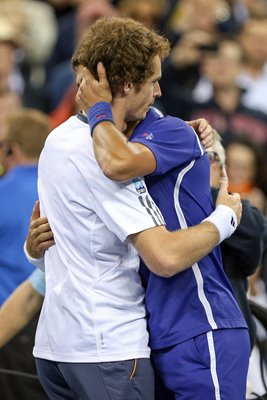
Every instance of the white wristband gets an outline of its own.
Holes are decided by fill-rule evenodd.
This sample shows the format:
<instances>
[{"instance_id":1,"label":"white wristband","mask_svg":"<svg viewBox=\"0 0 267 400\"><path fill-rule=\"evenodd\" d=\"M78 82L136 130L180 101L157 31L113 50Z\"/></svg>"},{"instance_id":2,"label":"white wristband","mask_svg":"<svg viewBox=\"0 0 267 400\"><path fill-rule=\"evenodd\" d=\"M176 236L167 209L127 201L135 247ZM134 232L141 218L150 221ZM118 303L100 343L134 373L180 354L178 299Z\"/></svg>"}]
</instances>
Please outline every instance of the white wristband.
<instances>
[{"instance_id":1,"label":"white wristband","mask_svg":"<svg viewBox=\"0 0 267 400\"><path fill-rule=\"evenodd\" d=\"M27 250L26 245L26 240L24 243L24 251L25 255L30 263L34 265L36 267L43 271L45 271L44 257L39 258L37 259L30 256Z\"/></svg>"},{"instance_id":2,"label":"white wristband","mask_svg":"<svg viewBox=\"0 0 267 400\"><path fill-rule=\"evenodd\" d=\"M217 228L219 232L220 238L219 244L227 238L231 236L238 226L236 214L234 212L230 207L221 204L217 206L215 210L210 214L211 215L202 221L203 222L208 221L214 224Z\"/></svg>"}]
</instances>

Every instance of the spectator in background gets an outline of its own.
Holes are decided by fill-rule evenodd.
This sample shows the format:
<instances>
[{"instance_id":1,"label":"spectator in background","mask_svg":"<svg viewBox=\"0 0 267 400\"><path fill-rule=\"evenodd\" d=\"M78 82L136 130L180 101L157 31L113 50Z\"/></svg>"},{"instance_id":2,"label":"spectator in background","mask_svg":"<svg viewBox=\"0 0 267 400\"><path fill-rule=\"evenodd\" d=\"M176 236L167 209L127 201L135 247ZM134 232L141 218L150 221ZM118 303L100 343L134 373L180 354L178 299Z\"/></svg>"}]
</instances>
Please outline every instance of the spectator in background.
<instances>
[{"instance_id":1,"label":"spectator in background","mask_svg":"<svg viewBox=\"0 0 267 400\"><path fill-rule=\"evenodd\" d=\"M21 46L25 54L25 60L30 67L41 66L47 59L49 57L57 36L57 22L53 8L47 2L37 2L33 0L1 0L0 16L8 21L16 31L17 36L20 40Z\"/></svg>"},{"instance_id":2,"label":"spectator in background","mask_svg":"<svg viewBox=\"0 0 267 400\"><path fill-rule=\"evenodd\" d=\"M262 111L267 114L266 94L267 92L267 17L263 18L251 18L246 21L240 31L238 38L239 42L242 47L244 54L244 63L243 72L239 78L239 84L245 91L245 92L242 98L244 105L253 109Z\"/></svg>"},{"instance_id":3,"label":"spectator in background","mask_svg":"<svg viewBox=\"0 0 267 400\"><path fill-rule=\"evenodd\" d=\"M25 106L42 109L46 111L45 94L43 90L45 75L44 64L50 55L57 33L57 22L52 7L43 2L38 2L30 0L10 0L1 2L0 15L0 37L9 30L10 41L13 45L10 59L1 57L1 63L5 65L8 73L7 78L9 88L16 91L22 98Z\"/></svg>"},{"instance_id":4,"label":"spectator in background","mask_svg":"<svg viewBox=\"0 0 267 400\"><path fill-rule=\"evenodd\" d=\"M237 80L242 68L243 53L241 47L235 40L223 37L212 51L207 51L202 61L202 68L203 74L212 85L213 94L211 98L205 102L196 102L190 95L186 97L180 92L179 87L173 86L169 81L169 86L162 99L164 107L167 113L178 116L184 119L194 119L200 116L206 118L214 128L218 130L222 136L223 143L226 144L229 139L238 135L247 135L259 143L267 148L267 117L264 113L254 110L248 108L242 104L242 91L238 85Z\"/></svg>"},{"instance_id":5,"label":"spectator in background","mask_svg":"<svg viewBox=\"0 0 267 400\"><path fill-rule=\"evenodd\" d=\"M7 114L16 110L17 110L22 107L22 102L20 97L17 93L6 88L2 88L4 89L0 89L0 136L1 138L2 123L3 120ZM4 175L6 171L4 167L1 162L1 158L0 161L0 177Z\"/></svg>"},{"instance_id":6,"label":"spectator in background","mask_svg":"<svg viewBox=\"0 0 267 400\"><path fill-rule=\"evenodd\" d=\"M226 146L227 167L229 182L229 190L238 192L242 198L246 198L264 214L266 215L267 198L266 159L266 153L262 151L262 149L254 140L244 136L240 136L232 139Z\"/></svg>"},{"instance_id":7,"label":"spectator in background","mask_svg":"<svg viewBox=\"0 0 267 400\"><path fill-rule=\"evenodd\" d=\"M264 231L266 227L266 221L259 210L246 200L242 201L243 210L241 222L233 236L225 240L221 245L222 254L224 269L231 283L235 296L249 328L251 347L251 351L255 343L255 329L249 305L247 299L248 283L247 278L252 276L261 262L263 254L263 250L266 240L264 236ZM226 162L226 152L222 145L220 136L215 131L215 138L214 143L208 152L210 158L211 180L212 193L214 200L216 200L221 174Z\"/></svg>"},{"instance_id":8,"label":"spectator in background","mask_svg":"<svg viewBox=\"0 0 267 400\"><path fill-rule=\"evenodd\" d=\"M176 39L173 39L174 45L170 54L169 58L165 61L163 65L161 85L163 95L167 94L170 84L176 84L180 92L184 95L188 96L195 87L200 78L200 65L205 49L213 45L220 37L220 33L216 19L216 11L220 0L183 0L178 2L177 10L173 15L173 19L170 20L170 25L176 33Z\"/></svg>"},{"instance_id":9,"label":"spectator in background","mask_svg":"<svg viewBox=\"0 0 267 400\"><path fill-rule=\"evenodd\" d=\"M29 220L34 203L37 198L37 162L50 128L48 117L40 111L28 109L21 109L9 114L3 119L0 140L0 161L6 172L0 181L0 211L1 215L0 220L0 306L7 299L17 286L29 276L34 268L27 260L23 251L23 245L28 229ZM0 352L0 368L29 372L35 373L35 367L32 352L33 341L37 320ZM37 398L43 399L39 383L34 384L30 379L25 381L17 377L0 374L1 397L6 400Z\"/></svg>"},{"instance_id":10,"label":"spectator in background","mask_svg":"<svg viewBox=\"0 0 267 400\"><path fill-rule=\"evenodd\" d=\"M232 139L226 147L226 160L229 179L229 190L235 190L239 192L242 198L248 199L249 201L266 215L266 208L267 200L266 196L267 192L266 188L267 184L266 177L266 153L262 153L262 148L250 138L240 136ZM266 274L266 238L265 241L265 249L262 259L258 264L259 267L255 273L249 277L249 287L248 294L250 299L257 303L266 307L267 292L266 291L266 275L264 279L264 270ZM266 365L260 366L260 355L258 346L255 346L252 353L249 368L248 376L254 392L260 395L266 392L266 387L262 381L261 368L266 378ZM262 341L266 340L266 331L256 320L256 332L258 340ZM244 249L248 245L244 242ZM255 251L253 248L251 254Z\"/></svg>"},{"instance_id":11,"label":"spectator in background","mask_svg":"<svg viewBox=\"0 0 267 400\"><path fill-rule=\"evenodd\" d=\"M19 67L18 61L16 56L21 45L20 36L20 32L6 19L0 16L0 89L9 89L14 91L20 95L22 95L24 90L25 84L21 71Z\"/></svg>"},{"instance_id":12,"label":"spectator in background","mask_svg":"<svg viewBox=\"0 0 267 400\"><path fill-rule=\"evenodd\" d=\"M134 19L142 23L150 29L155 29L159 28L161 22L164 18L168 9L168 4L167 0L134 0L136 1L128 0L120 0L117 5L120 15L124 17L129 17Z\"/></svg>"}]
</instances>

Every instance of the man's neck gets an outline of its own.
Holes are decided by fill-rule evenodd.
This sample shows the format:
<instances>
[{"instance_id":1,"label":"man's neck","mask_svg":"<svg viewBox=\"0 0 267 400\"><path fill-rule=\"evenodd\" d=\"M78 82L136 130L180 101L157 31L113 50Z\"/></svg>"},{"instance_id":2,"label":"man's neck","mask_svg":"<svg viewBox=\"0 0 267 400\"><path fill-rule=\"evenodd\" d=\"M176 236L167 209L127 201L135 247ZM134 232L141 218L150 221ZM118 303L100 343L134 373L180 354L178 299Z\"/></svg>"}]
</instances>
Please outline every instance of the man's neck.
<instances>
[{"instance_id":1,"label":"man's neck","mask_svg":"<svg viewBox=\"0 0 267 400\"><path fill-rule=\"evenodd\" d=\"M125 131L124 132L125 136L129 139L132 135L135 129L140 122L139 119L138 121L130 122L127 123L127 127Z\"/></svg>"}]
</instances>

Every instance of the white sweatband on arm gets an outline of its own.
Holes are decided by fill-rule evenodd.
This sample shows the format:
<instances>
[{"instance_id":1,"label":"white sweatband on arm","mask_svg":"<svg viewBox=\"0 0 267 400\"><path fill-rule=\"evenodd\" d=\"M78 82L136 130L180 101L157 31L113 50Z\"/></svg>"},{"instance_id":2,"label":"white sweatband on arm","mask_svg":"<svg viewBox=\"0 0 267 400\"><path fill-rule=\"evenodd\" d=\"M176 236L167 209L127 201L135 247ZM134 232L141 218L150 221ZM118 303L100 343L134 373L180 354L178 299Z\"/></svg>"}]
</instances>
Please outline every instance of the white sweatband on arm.
<instances>
[{"instance_id":1,"label":"white sweatband on arm","mask_svg":"<svg viewBox=\"0 0 267 400\"><path fill-rule=\"evenodd\" d=\"M205 218L202 222L208 221L209 222L213 223L217 228L219 232L220 238L219 244L220 243L226 239L231 236L238 226L236 214L234 212L231 208L225 205L220 204L216 208L210 215L209 217Z\"/></svg>"},{"instance_id":2,"label":"white sweatband on arm","mask_svg":"<svg viewBox=\"0 0 267 400\"><path fill-rule=\"evenodd\" d=\"M43 271L45 271L44 257L39 258L37 259L30 256L27 250L26 246L26 242L24 242L24 253L29 262L35 266L36 267Z\"/></svg>"}]
</instances>

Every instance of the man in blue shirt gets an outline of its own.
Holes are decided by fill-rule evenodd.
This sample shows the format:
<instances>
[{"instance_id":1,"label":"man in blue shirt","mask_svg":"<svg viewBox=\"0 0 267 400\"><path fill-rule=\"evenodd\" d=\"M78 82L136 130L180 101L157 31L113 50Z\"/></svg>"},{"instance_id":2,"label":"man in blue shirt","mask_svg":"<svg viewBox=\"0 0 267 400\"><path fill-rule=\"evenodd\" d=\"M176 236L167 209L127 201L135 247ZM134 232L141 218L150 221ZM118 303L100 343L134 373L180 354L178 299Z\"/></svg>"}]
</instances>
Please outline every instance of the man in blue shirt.
<instances>
[{"instance_id":1,"label":"man in blue shirt","mask_svg":"<svg viewBox=\"0 0 267 400\"><path fill-rule=\"evenodd\" d=\"M1 123L0 152L0 163L4 166L5 174L0 180L0 301L0 307L23 281L28 278L34 268L25 257L23 250L23 246L28 229L29 221L34 203L37 198L37 165L39 156L50 130L49 118L40 111L29 109L22 109L8 114ZM35 369L34 361L31 352L37 319L9 344L2 349L0 355L0 368L6 368L34 373ZM8 375L0 374L1 397L6 399L13 398L25 399L38 397L42 399L44 395L38 381L33 382L28 380L21 384L21 378L14 375Z\"/></svg>"},{"instance_id":2,"label":"man in blue shirt","mask_svg":"<svg viewBox=\"0 0 267 400\"><path fill-rule=\"evenodd\" d=\"M23 250L23 246L28 229L29 221L34 203L38 199L37 188L37 167L38 159L46 138L50 131L50 126L49 121L46 115L36 110L27 109L13 112L5 118L2 124L0 142L0 162L4 168L5 174L0 180L0 199L1 197L0 217L0 306L5 301L18 285L22 282L30 275L34 268L28 261L25 256Z\"/></svg>"},{"instance_id":3,"label":"man in blue shirt","mask_svg":"<svg viewBox=\"0 0 267 400\"><path fill-rule=\"evenodd\" d=\"M151 75L138 84L133 81L122 80L119 92L114 90L114 86L110 89L103 64L97 63L98 80L87 71L79 71L77 81L80 86L77 98L83 110L89 109L88 118L93 138L96 158L105 175L114 180L123 181L144 175L150 193L163 214L169 230L182 229L198 224L209 216L213 209L209 177L209 159L193 129L177 118L161 116L155 109L149 107L161 93L158 81L161 76L160 56L155 56L150 59ZM223 270L220 250L217 246L210 254L187 270L168 279L160 277L148 271L142 266L144 282L146 289L146 302L150 335L150 343L156 368L168 389L174 394L176 399L191 400L220 400L232 398L239 400L245 400L246 380L249 355L249 339L246 324L236 302L228 280ZM116 63L116 53L120 53L119 44L109 53L112 44L112 38L103 45L102 58L112 79L112 65ZM91 57L87 37L81 47L86 43L88 50L84 59L78 49L73 58L73 66L83 65L96 75ZM96 29L90 41L91 48L94 49L94 40L99 40ZM129 113L133 107L133 103L137 106L135 112ZM108 56L112 53L112 59Z\"/></svg>"}]
</instances>

